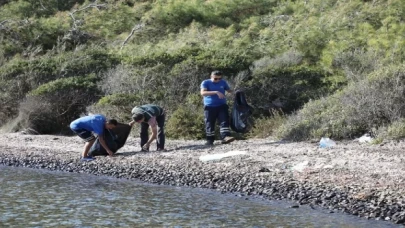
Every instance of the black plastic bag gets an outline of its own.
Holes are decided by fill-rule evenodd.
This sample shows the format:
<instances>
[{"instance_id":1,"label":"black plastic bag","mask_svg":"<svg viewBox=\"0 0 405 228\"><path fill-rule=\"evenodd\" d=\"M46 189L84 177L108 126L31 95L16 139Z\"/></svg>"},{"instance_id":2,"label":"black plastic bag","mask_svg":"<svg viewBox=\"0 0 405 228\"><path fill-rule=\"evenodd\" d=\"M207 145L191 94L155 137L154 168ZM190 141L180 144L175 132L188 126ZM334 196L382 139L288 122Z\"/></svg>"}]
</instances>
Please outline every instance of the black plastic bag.
<instances>
[{"instance_id":1,"label":"black plastic bag","mask_svg":"<svg viewBox=\"0 0 405 228\"><path fill-rule=\"evenodd\" d=\"M235 92L234 103L231 114L231 122L230 127L231 125L232 130L238 133L247 133L250 129L252 124L251 123L251 118L250 120L253 110L253 108L247 103L245 95L243 91L239 90Z\"/></svg>"},{"instance_id":2,"label":"black plastic bag","mask_svg":"<svg viewBox=\"0 0 405 228\"><path fill-rule=\"evenodd\" d=\"M110 130L105 129L104 134L104 138L107 145L114 154L121 148L124 146L129 135L132 127L127 124L118 123L116 127L114 129ZM104 156L108 155L107 151L105 149L101 144L98 137L97 136L96 140L90 149L88 153L88 156Z\"/></svg>"}]
</instances>

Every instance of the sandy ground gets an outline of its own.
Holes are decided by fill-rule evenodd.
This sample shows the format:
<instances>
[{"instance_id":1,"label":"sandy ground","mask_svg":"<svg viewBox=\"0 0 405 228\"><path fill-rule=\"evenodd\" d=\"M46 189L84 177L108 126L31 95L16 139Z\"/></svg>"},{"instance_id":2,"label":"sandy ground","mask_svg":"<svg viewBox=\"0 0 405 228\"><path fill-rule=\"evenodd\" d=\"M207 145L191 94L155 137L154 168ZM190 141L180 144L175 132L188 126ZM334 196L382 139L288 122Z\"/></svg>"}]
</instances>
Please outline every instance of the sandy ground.
<instances>
[{"instance_id":1,"label":"sandy ground","mask_svg":"<svg viewBox=\"0 0 405 228\"><path fill-rule=\"evenodd\" d=\"M227 145L217 145L213 147L205 147L203 141L192 141L168 140L165 152L156 152L153 145L150 153L139 152L139 140L131 136L124 147L119 150L115 157L98 157L96 163L122 164L127 165L139 162L146 162L157 165L172 164L188 166L193 170L193 166L203 166L224 171L232 169L241 174L249 173L276 180L286 178L315 184L319 183L344 189L352 186L365 191L353 193L356 198L375 190L389 189L401 195L404 193L405 163L405 142L389 142L376 145L351 141L339 142L332 148L319 148L318 143L303 142L299 143L280 142L264 139L236 141ZM0 145L3 155L10 154L33 157L37 156L51 159L72 160L78 160L81 152L83 143L78 137L73 137L46 135L26 135L17 133L0 134ZM230 152L231 151L244 151L246 155L238 155L209 162L203 162L199 160L200 156L211 154Z\"/></svg>"}]
</instances>

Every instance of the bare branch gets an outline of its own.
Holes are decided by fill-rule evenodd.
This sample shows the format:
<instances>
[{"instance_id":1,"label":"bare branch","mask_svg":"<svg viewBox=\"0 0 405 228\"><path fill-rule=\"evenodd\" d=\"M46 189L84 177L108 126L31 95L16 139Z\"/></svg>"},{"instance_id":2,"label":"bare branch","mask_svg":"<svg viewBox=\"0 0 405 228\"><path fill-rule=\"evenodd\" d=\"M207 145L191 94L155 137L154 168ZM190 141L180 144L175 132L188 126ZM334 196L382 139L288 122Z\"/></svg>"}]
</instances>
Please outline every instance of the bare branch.
<instances>
[{"instance_id":1,"label":"bare branch","mask_svg":"<svg viewBox=\"0 0 405 228\"><path fill-rule=\"evenodd\" d=\"M94 3L90 4L79 9L75 10L73 10L73 11L69 13L69 15L72 19L73 23L73 27L76 28L77 28L77 26L76 21L77 21L74 16L75 13L86 10L90 8L96 8L98 10L102 8L105 8L106 4L101 4Z\"/></svg>"},{"instance_id":2,"label":"bare branch","mask_svg":"<svg viewBox=\"0 0 405 228\"><path fill-rule=\"evenodd\" d=\"M5 23L12 21L8 19L7 20L1 21L0 24L0 29L6 28L7 27L3 26L3 24L7 24Z\"/></svg>"},{"instance_id":3,"label":"bare branch","mask_svg":"<svg viewBox=\"0 0 405 228\"><path fill-rule=\"evenodd\" d=\"M83 11L90 8L96 8L98 10L101 8L103 8L107 5L105 4L101 4L94 3L90 4L79 9L75 10L71 12L70 13L70 14L74 14L78 12Z\"/></svg>"},{"instance_id":4,"label":"bare branch","mask_svg":"<svg viewBox=\"0 0 405 228\"><path fill-rule=\"evenodd\" d=\"M8 20L5 20L1 22L0 21L0 25L6 24L4 23L11 21L7 19Z\"/></svg>"},{"instance_id":5,"label":"bare branch","mask_svg":"<svg viewBox=\"0 0 405 228\"><path fill-rule=\"evenodd\" d=\"M43 9L48 11L48 10L44 5L42 0L39 1L41 6Z\"/></svg>"},{"instance_id":6,"label":"bare branch","mask_svg":"<svg viewBox=\"0 0 405 228\"><path fill-rule=\"evenodd\" d=\"M143 24L138 24L134 26L131 32L127 38L125 39L121 46L121 50L129 40L134 34L137 31L142 29L145 25L146 24L141 23Z\"/></svg>"}]
</instances>

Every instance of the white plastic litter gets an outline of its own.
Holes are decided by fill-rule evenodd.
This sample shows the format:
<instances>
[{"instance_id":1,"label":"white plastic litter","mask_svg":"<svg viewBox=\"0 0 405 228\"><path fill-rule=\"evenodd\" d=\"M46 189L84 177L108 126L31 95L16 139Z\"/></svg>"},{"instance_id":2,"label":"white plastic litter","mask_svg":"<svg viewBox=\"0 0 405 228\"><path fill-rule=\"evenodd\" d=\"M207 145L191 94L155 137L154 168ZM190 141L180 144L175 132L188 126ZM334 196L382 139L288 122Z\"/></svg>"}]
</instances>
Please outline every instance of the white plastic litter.
<instances>
[{"instance_id":1,"label":"white plastic litter","mask_svg":"<svg viewBox=\"0 0 405 228\"><path fill-rule=\"evenodd\" d=\"M334 141L329 138L325 137L322 137L319 143L320 148L327 148L335 146L337 144Z\"/></svg>"},{"instance_id":2,"label":"white plastic litter","mask_svg":"<svg viewBox=\"0 0 405 228\"><path fill-rule=\"evenodd\" d=\"M362 136L357 140L361 143L368 143L372 142L373 138L368 134L366 134Z\"/></svg>"},{"instance_id":3,"label":"white plastic litter","mask_svg":"<svg viewBox=\"0 0 405 228\"><path fill-rule=\"evenodd\" d=\"M309 161L304 161L300 163L297 163L299 164L293 166L292 168L291 166L291 170L301 172L303 172L305 168L307 168L309 164Z\"/></svg>"},{"instance_id":4,"label":"white plastic litter","mask_svg":"<svg viewBox=\"0 0 405 228\"><path fill-rule=\"evenodd\" d=\"M248 153L245 151L230 151L225 153L211 154L207 155L203 155L199 157L199 160L204 162L207 161L215 160L219 160L223 158L228 157L239 155L243 155Z\"/></svg>"}]
</instances>

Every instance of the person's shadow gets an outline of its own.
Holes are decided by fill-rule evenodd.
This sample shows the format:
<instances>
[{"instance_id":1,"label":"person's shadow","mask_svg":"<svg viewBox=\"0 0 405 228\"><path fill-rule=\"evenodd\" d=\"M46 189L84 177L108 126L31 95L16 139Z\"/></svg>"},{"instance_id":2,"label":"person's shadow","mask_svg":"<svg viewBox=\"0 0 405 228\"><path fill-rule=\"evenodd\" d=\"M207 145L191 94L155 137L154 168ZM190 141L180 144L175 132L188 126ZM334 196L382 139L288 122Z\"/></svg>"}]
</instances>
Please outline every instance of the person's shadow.
<instances>
[{"instance_id":1,"label":"person's shadow","mask_svg":"<svg viewBox=\"0 0 405 228\"><path fill-rule=\"evenodd\" d=\"M130 156L142 154L150 154L150 153L154 154L159 153L165 153L170 152L176 150L174 149L167 149L163 151L136 151L122 152L118 152L114 155L117 156Z\"/></svg>"}]
</instances>

